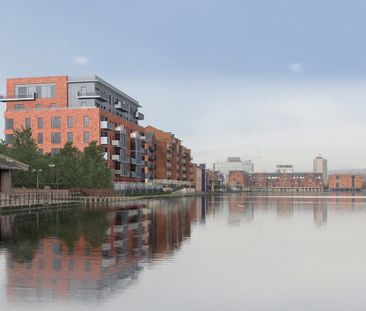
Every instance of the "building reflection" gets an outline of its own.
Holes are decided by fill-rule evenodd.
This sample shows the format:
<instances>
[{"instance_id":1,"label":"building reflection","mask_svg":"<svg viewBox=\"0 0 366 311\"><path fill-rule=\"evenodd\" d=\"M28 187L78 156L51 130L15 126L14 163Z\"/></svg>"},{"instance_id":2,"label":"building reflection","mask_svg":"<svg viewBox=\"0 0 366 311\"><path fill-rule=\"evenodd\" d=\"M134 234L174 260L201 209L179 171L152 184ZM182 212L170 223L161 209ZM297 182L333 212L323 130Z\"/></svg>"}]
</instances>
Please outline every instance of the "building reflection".
<instances>
[{"instance_id":1,"label":"building reflection","mask_svg":"<svg viewBox=\"0 0 366 311\"><path fill-rule=\"evenodd\" d=\"M321 204L317 203L319 204L315 204L313 208L314 222L319 228L327 223L327 204Z\"/></svg>"},{"instance_id":2,"label":"building reflection","mask_svg":"<svg viewBox=\"0 0 366 311\"><path fill-rule=\"evenodd\" d=\"M100 300L116 291L122 290L138 280L139 274L146 262L153 262L171 255L181 247L183 242L191 236L192 224L202 222L205 217L206 203L199 198L185 198L172 201L162 200L151 201L148 205L138 205L104 210L85 210L76 215L72 210L62 211L44 212L36 216L32 214L0 216L1 222L1 243L7 250L6 267L7 275L6 288L9 301L29 301L33 302L63 300ZM38 217L38 223L34 221Z\"/></svg>"}]
</instances>

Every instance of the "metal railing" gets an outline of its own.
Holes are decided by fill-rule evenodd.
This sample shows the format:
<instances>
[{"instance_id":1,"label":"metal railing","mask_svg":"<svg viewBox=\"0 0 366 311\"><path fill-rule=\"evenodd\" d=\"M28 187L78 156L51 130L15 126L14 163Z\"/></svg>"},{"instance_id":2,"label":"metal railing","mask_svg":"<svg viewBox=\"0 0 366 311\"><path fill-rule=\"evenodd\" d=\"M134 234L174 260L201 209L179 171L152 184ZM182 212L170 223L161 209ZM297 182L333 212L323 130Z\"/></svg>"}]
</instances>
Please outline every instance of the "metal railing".
<instances>
[{"instance_id":1,"label":"metal railing","mask_svg":"<svg viewBox=\"0 0 366 311\"><path fill-rule=\"evenodd\" d=\"M0 207L9 207L24 206L39 205L48 204L63 203L67 202L69 203L78 201L82 198L81 193L73 192L61 191L40 191L38 192L32 192L16 193L18 192L10 193L0 193Z\"/></svg>"}]
</instances>

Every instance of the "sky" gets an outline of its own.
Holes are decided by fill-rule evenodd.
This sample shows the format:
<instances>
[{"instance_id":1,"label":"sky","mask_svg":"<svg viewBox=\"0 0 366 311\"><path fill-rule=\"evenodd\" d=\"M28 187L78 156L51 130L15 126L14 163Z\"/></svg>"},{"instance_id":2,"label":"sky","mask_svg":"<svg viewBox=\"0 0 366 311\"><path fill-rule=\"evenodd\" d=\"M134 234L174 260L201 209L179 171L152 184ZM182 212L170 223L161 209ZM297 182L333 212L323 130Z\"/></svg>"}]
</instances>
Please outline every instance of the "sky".
<instances>
[{"instance_id":1,"label":"sky","mask_svg":"<svg viewBox=\"0 0 366 311\"><path fill-rule=\"evenodd\" d=\"M366 78L365 1L289 0L162 1L86 1L0 0L1 15L0 24L0 95L5 93L6 78L49 75L77 75L96 74L138 100L145 115L142 125L152 125L173 133L192 149L194 161L211 164L230 156L237 156L254 161L256 171L273 171L276 164L293 164L296 171L312 170L312 159L320 153L327 159L329 169L366 168L366 147L363 143L366 131L364 122L366 95ZM3 137L4 120L0 118L0 130Z\"/></svg>"}]
</instances>

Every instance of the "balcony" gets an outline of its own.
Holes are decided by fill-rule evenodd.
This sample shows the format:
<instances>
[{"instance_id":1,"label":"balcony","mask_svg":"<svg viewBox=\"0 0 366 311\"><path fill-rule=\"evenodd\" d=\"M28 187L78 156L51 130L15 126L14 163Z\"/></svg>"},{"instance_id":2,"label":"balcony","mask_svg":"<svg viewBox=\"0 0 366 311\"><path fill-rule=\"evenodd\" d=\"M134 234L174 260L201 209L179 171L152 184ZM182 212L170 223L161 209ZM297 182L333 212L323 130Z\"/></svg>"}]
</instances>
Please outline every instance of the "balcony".
<instances>
[{"instance_id":1,"label":"balcony","mask_svg":"<svg viewBox=\"0 0 366 311\"><path fill-rule=\"evenodd\" d=\"M109 160L109 156L108 152L104 152L103 155L103 159L105 160Z\"/></svg>"},{"instance_id":2,"label":"balcony","mask_svg":"<svg viewBox=\"0 0 366 311\"><path fill-rule=\"evenodd\" d=\"M130 163L134 165L138 164L137 163L137 162L136 158L131 158L131 159Z\"/></svg>"},{"instance_id":3,"label":"balcony","mask_svg":"<svg viewBox=\"0 0 366 311\"><path fill-rule=\"evenodd\" d=\"M0 102L6 102L23 101L28 101L35 100L36 96L36 93L32 93L30 94L20 94L13 96L3 96L5 97L0 96Z\"/></svg>"},{"instance_id":4,"label":"balcony","mask_svg":"<svg viewBox=\"0 0 366 311\"><path fill-rule=\"evenodd\" d=\"M130 134L130 138L134 139L138 139L140 136L138 132L133 132Z\"/></svg>"},{"instance_id":5,"label":"balcony","mask_svg":"<svg viewBox=\"0 0 366 311\"><path fill-rule=\"evenodd\" d=\"M135 118L138 120L144 120L144 114L141 113L137 111L135 115Z\"/></svg>"},{"instance_id":6,"label":"balcony","mask_svg":"<svg viewBox=\"0 0 366 311\"><path fill-rule=\"evenodd\" d=\"M121 147L122 145L121 141L117 140L112 140L112 146L117 147Z\"/></svg>"},{"instance_id":7,"label":"balcony","mask_svg":"<svg viewBox=\"0 0 366 311\"><path fill-rule=\"evenodd\" d=\"M111 130L113 129L113 125L107 121L100 121L100 128L104 130Z\"/></svg>"},{"instance_id":8,"label":"balcony","mask_svg":"<svg viewBox=\"0 0 366 311\"><path fill-rule=\"evenodd\" d=\"M100 137L100 144L103 145L108 145L109 144L109 140L108 137Z\"/></svg>"},{"instance_id":9,"label":"balcony","mask_svg":"<svg viewBox=\"0 0 366 311\"><path fill-rule=\"evenodd\" d=\"M115 103L114 106L115 108L120 110L124 112L129 112L129 106L126 104L120 101L119 101Z\"/></svg>"},{"instance_id":10,"label":"balcony","mask_svg":"<svg viewBox=\"0 0 366 311\"><path fill-rule=\"evenodd\" d=\"M119 169L115 169L114 171L114 175L121 175L121 170Z\"/></svg>"},{"instance_id":11,"label":"balcony","mask_svg":"<svg viewBox=\"0 0 366 311\"><path fill-rule=\"evenodd\" d=\"M126 130L124 126L116 126L115 129L115 131L122 132L122 133L126 133Z\"/></svg>"},{"instance_id":12,"label":"balcony","mask_svg":"<svg viewBox=\"0 0 366 311\"><path fill-rule=\"evenodd\" d=\"M112 160L114 161L121 162L121 156L119 154L115 154L113 155L112 156Z\"/></svg>"},{"instance_id":13,"label":"balcony","mask_svg":"<svg viewBox=\"0 0 366 311\"><path fill-rule=\"evenodd\" d=\"M108 95L105 93L100 91L88 92L82 92L78 91L77 94L77 98L80 99L98 99L102 101L107 102L109 101Z\"/></svg>"}]
</instances>

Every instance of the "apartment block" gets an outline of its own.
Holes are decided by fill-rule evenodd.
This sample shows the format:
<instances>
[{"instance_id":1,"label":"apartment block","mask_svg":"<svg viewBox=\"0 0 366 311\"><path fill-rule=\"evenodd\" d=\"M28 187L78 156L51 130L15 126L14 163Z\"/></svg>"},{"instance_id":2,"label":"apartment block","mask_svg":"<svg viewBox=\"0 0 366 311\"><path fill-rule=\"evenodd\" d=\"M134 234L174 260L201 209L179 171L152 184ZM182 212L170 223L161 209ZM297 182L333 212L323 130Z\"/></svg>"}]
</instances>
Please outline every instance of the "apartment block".
<instances>
[{"instance_id":1,"label":"apartment block","mask_svg":"<svg viewBox=\"0 0 366 311\"><path fill-rule=\"evenodd\" d=\"M316 192L323 191L324 183L323 178L323 174L319 173L255 173L251 174L250 181L250 186L252 190L257 191L309 191Z\"/></svg>"},{"instance_id":2,"label":"apartment block","mask_svg":"<svg viewBox=\"0 0 366 311\"><path fill-rule=\"evenodd\" d=\"M14 129L32 128L33 136L39 147L39 152L55 154L68 142L72 142L76 148L83 150L91 141L95 141L104 147L104 158L108 166L113 172L115 181L144 181L149 171L148 165L149 155L149 144L145 141L144 128L138 125L139 121L144 119L144 115L139 111L140 105L137 101L117 88L97 76L76 77L62 76L49 76L51 77L12 78L7 80L7 94L0 98L0 102L6 102L5 121L5 139L8 144L12 143Z\"/></svg>"},{"instance_id":3,"label":"apartment block","mask_svg":"<svg viewBox=\"0 0 366 311\"><path fill-rule=\"evenodd\" d=\"M175 137L172 133L161 130L151 126L147 126L145 129L145 136L154 134L156 142L156 149L155 153L156 165L156 179L161 180L170 180L190 182L192 172L191 167L191 150L181 144L181 140Z\"/></svg>"},{"instance_id":4,"label":"apartment block","mask_svg":"<svg viewBox=\"0 0 366 311\"><path fill-rule=\"evenodd\" d=\"M364 188L364 176L360 174L340 174L336 175L329 175L328 182L328 187L330 191L355 191L360 190Z\"/></svg>"},{"instance_id":5,"label":"apartment block","mask_svg":"<svg viewBox=\"0 0 366 311\"><path fill-rule=\"evenodd\" d=\"M250 185L250 174L246 173L248 172L243 171L239 170L241 171L229 171L228 182L229 187L233 189L240 190L248 189Z\"/></svg>"}]
</instances>

